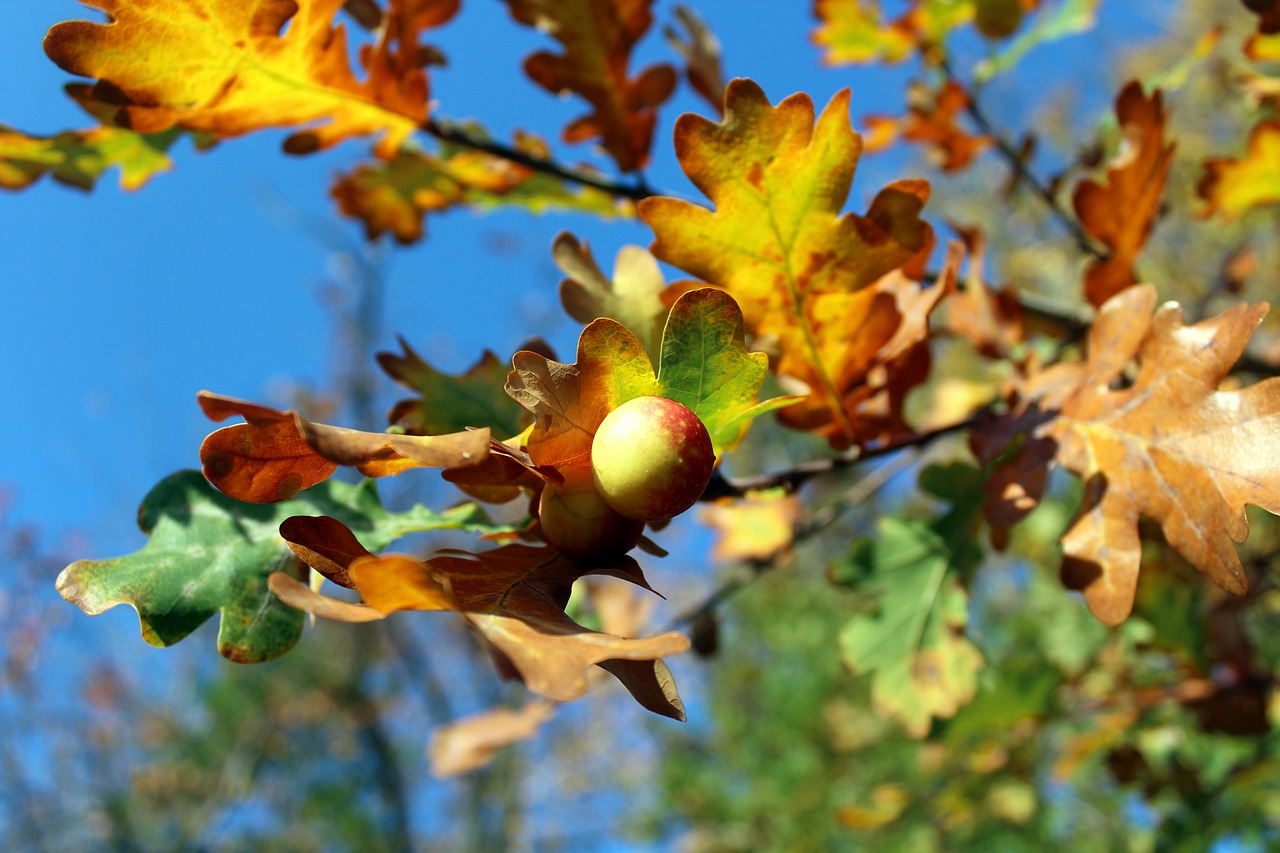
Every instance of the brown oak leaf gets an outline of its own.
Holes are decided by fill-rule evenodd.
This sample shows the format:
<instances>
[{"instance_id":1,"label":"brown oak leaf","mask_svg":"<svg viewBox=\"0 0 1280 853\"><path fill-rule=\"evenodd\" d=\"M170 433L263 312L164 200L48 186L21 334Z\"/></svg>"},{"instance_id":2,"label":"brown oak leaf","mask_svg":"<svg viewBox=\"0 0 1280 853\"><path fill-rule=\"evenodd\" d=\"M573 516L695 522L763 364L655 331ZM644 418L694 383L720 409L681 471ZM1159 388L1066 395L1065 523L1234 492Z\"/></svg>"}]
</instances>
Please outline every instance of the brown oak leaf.
<instances>
[{"instance_id":1,"label":"brown oak leaf","mask_svg":"<svg viewBox=\"0 0 1280 853\"><path fill-rule=\"evenodd\" d=\"M1117 96L1115 112L1124 137L1124 147L1108 169L1106 186L1090 179L1082 181L1073 195L1074 210L1086 232L1106 245L1110 252L1106 259L1092 262L1085 272L1084 287L1086 298L1097 307L1123 289L1135 283L1134 263L1149 235L1160 210L1160 203L1174 148L1174 143L1165 143L1164 133L1167 117L1159 90L1148 96L1144 94L1140 83L1132 81Z\"/></svg>"},{"instance_id":2,"label":"brown oak leaf","mask_svg":"<svg viewBox=\"0 0 1280 853\"><path fill-rule=\"evenodd\" d=\"M1086 485L1083 505L1063 539L1063 579L1069 587L1081 590L1097 618L1118 625L1132 610L1141 557L1139 517L1154 519L1172 547L1224 590L1243 595L1249 585L1233 543L1247 538L1246 503L1280 513L1280 468L1273 463L1280 446L1280 378L1271 378L1236 391L1219 389L1267 311L1267 305L1239 305L1214 318L1188 326L1179 307L1172 303L1156 308L1156 290L1148 284L1125 289L1102 306L1088 339L1088 359L1084 364L1058 365L1037 379L1042 388L997 427L1008 440L988 442L979 455L992 458L1021 432L1025 444L995 481L1006 491L1019 482L1043 483L1044 470L1054 461L1081 477ZM986 507L1002 522L1014 520L1039 499L1033 487ZM1136 360L1138 370L1129 382L1127 371Z\"/></svg>"}]
</instances>

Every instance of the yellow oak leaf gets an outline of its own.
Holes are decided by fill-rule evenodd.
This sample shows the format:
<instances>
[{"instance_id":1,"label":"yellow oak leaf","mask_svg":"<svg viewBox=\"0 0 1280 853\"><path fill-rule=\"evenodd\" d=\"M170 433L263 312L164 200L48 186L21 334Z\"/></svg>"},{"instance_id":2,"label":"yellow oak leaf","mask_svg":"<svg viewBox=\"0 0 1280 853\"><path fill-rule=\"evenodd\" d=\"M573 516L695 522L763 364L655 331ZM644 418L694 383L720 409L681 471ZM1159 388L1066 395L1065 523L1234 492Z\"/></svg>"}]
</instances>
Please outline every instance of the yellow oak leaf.
<instances>
[{"instance_id":1,"label":"yellow oak leaf","mask_svg":"<svg viewBox=\"0 0 1280 853\"><path fill-rule=\"evenodd\" d=\"M69 21L53 26L45 40L46 55L67 72L96 79L101 100L120 105L114 122L141 133L156 133L176 126L227 138L266 128L307 126L286 140L286 150L303 154L353 136L379 134L378 154L389 157L427 118L427 80L422 68L404 69L405 28L391 27L383 37L399 40L395 49L385 41L365 54L367 79L358 80L350 64L344 27L332 23L342 0L88 0L86 4L108 13L111 22Z\"/></svg>"},{"instance_id":2,"label":"yellow oak leaf","mask_svg":"<svg viewBox=\"0 0 1280 853\"><path fill-rule=\"evenodd\" d=\"M1254 207L1280 202L1280 120L1268 119L1256 125L1250 135L1245 156L1237 159L1217 158L1206 161L1203 176L1198 186L1199 194L1208 202L1207 213L1220 213L1228 219L1234 219Z\"/></svg>"},{"instance_id":3,"label":"yellow oak leaf","mask_svg":"<svg viewBox=\"0 0 1280 853\"><path fill-rule=\"evenodd\" d=\"M931 244L932 229L918 217L930 190L924 181L900 181L879 192L866 216L840 212L846 201L862 145L849 121L849 90L837 93L815 123L813 102L799 93L772 107L758 84L741 78L728 85L724 121L717 123L687 113L675 124L676 151L685 173L715 205L714 211L677 199L658 197L641 201L638 212L654 231L653 255L727 291L740 303L749 335L776 343L776 370L807 383L819 412L808 416L805 428L824 428L837 447L855 443L860 435L843 405L899 327L902 318L892 295L871 286Z\"/></svg>"}]
</instances>

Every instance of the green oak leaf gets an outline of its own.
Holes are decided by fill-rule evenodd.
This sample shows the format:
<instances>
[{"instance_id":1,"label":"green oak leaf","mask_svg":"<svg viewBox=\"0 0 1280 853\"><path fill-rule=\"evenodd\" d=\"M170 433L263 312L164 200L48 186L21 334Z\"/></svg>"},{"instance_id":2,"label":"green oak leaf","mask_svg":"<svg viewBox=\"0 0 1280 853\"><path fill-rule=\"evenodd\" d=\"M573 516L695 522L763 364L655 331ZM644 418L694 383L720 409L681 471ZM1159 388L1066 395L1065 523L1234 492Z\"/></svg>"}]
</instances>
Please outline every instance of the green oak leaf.
<instances>
[{"instance_id":1,"label":"green oak leaf","mask_svg":"<svg viewBox=\"0 0 1280 853\"><path fill-rule=\"evenodd\" d=\"M382 506L372 481L354 485L328 480L283 503L251 504L238 501L214 489L198 471L182 471L163 479L144 499L138 513L139 526L150 539L140 550L121 558L76 561L61 572L56 586L64 598L92 616L123 603L137 610L144 639L156 647L176 644L215 614L222 614L217 643L221 654L234 662L253 663L267 661L287 652L300 637L305 614L280 602L266 587L271 572L286 571L303 578L305 569L278 535L279 524L294 515L329 515L345 523L369 550L379 550L409 532L445 528L489 531L507 529L493 524L472 504L438 514L418 506L404 513L390 513Z\"/></svg>"},{"instance_id":2,"label":"green oak leaf","mask_svg":"<svg viewBox=\"0 0 1280 853\"><path fill-rule=\"evenodd\" d=\"M696 413L707 426L717 453L740 440L751 418L796 401L798 397L784 397L758 403L757 398L768 369L768 357L762 352L747 352L744 340L743 315L737 303L727 292L714 288L701 288L684 293L673 305L663 333L658 378L660 394L683 404Z\"/></svg>"},{"instance_id":3,"label":"green oak leaf","mask_svg":"<svg viewBox=\"0 0 1280 853\"><path fill-rule=\"evenodd\" d=\"M980 652L963 636L967 618L967 596L959 577L971 571L982 558L972 535L981 503L981 479L973 466L955 464L944 467L933 466L922 473L920 485L953 501L953 510L930 523L891 517L880 519L876 536L857 540L848 555L831 566L832 580L864 595L874 604L869 611L852 618L841 631L840 642L844 662L857 674L872 673L872 700L880 711L898 720L911 735L924 737L933 717L950 717L974 696L977 686L976 674L983 664Z\"/></svg>"},{"instance_id":4,"label":"green oak leaf","mask_svg":"<svg viewBox=\"0 0 1280 853\"><path fill-rule=\"evenodd\" d=\"M422 359L404 340L400 339L403 355L386 352L377 353L377 360L387 374L400 384L417 392L419 397L398 402L389 414L391 423L412 435L442 435L462 431L469 427L489 426L495 436L506 437L519 434L530 421L529 413L508 395L503 387L509 367L487 349L478 361L463 374L456 376L440 372ZM523 348L536 350L541 344L532 341Z\"/></svg>"}]
</instances>

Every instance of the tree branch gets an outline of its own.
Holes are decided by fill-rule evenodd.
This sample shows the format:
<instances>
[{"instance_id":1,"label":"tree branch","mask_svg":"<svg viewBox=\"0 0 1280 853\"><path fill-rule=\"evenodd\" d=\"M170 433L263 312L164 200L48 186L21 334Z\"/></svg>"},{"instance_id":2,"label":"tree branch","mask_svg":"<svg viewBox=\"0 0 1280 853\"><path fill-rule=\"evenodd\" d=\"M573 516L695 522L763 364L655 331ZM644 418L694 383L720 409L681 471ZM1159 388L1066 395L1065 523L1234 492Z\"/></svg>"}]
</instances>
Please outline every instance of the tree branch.
<instances>
[{"instance_id":1,"label":"tree branch","mask_svg":"<svg viewBox=\"0 0 1280 853\"><path fill-rule=\"evenodd\" d=\"M656 195L662 194L652 188L640 177L633 185L610 179L598 173L579 168L567 166L556 161L534 156L517 148L496 142L482 135L471 132L451 120L432 115L422 126L423 130L437 139L487 153L559 179L600 190L615 197L637 201Z\"/></svg>"},{"instance_id":2,"label":"tree branch","mask_svg":"<svg viewBox=\"0 0 1280 853\"><path fill-rule=\"evenodd\" d=\"M715 472L700 500L709 501L728 497L733 498L745 496L748 492L780 487L791 493L811 478L873 459L890 455L907 448L924 446L943 436L973 428L982 412L987 411L985 406L980 412L962 421L923 432L912 432L878 445L867 448L856 448L839 456L805 462L785 471L732 479L724 477L719 471Z\"/></svg>"}]
</instances>

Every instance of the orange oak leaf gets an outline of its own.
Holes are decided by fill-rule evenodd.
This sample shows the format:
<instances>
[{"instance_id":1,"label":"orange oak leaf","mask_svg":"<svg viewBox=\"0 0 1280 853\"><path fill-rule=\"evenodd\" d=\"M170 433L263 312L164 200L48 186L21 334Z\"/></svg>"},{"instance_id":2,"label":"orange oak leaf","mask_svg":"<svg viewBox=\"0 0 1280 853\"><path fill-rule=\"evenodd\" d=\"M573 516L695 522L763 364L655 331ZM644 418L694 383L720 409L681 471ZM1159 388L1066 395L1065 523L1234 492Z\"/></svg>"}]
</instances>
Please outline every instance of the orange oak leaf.
<instances>
[{"instance_id":1,"label":"orange oak leaf","mask_svg":"<svg viewBox=\"0 0 1280 853\"><path fill-rule=\"evenodd\" d=\"M1245 155L1239 159L1219 158L1207 159L1197 190L1207 203L1206 214L1221 213L1225 218L1233 219L1256 207L1280 202L1280 119L1267 119L1258 123L1251 131Z\"/></svg>"},{"instance_id":2,"label":"orange oak leaf","mask_svg":"<svg viewBox=\"0 0 1280 853\"><path fill-rule=\"evenodd\" d=\"M1014 348L1024 340L1026 333L1025 311L1013 289L1007 286L999 291L993 291L985 281L985 236L980 228L952 225L964 242L969 256L964 288L947 301L945 324L952 332L968 340L981 355L998 360L1011 359Z\"/></svg>"},{"instance_id":3,"label":"orange oak leaf","mask_svg":"<svg viewBox=\"0 0 1280 853\"><path fill-rule=\"evenodd\" d=\"M340 545L342 537L333 537L333 548L307 539L316 529L304 526L290 531L308 541L297 553L321 552L318 568L331 568L337 557L354 556L345 572L365 602L361 605L321 602L275 575L272 588L285 591L287 602L320 615L333 614L348 621L369 619L361 608L366 607L383 614L404 610L454 610L461 615L489 650L499 672L506 678L520 678L533 692L555 701L573 701L588 690L587 668L595 663L618 677L643 707L660 714L683 720L684 710L669 672L659 658L688 650L688 638L673 632L639 640L588 631L564 613L573 582L586 575L608 575L651 590L638 565L629 557L618 558L613 564L586 568L547 548L515 544L476 554L443 555L424 561L401 555L368 556ZM320 531L316 537L329 536L331 532Z\"/></svg>"},{"instance_id":4,"label":"orange oak leaf","mask_svg":"<svg viewBox=\"0 0 1280 853\"><path fill-rule=\"evenodd\" d=\"M1171 163L1174 144L1164 142L1164 131L1167 118L1159 90L1148 97L1144 94L1140 82L1132 81L1123 88L1116 100L1115 112L1126 142L1119 156L1108 169L1106 186L1092 180L1081 181L1073 196L1074 210L1086 232L1106 245L1110 253L1106 259L1092 262L1085 272L1084 290L1087 299L1096 307L1137 280L1133 267L1158 215L1166 177Z\"/></svg>"},{"instance_id":5,"label":"orange oak leaf","mask_svg":"<svg viewBox=\"0 0 1280 853\"><path fill-rule=\"evenodd\" d=\"M464 431L440 436L414 436L363 432L311 422L298 414L201 391L197 398L206 415L217 422L239 414L247 423L223 428L207 436L200 450L204 476L223 492L237 499L252 502L280 502L329 477L339 465L352 465L369 477L389 476L414 467L466 467L482 463L488 456L491 439L488 428Z\"/></svg>"},{"instance_id":6,"label":"orange oak leaf","mask_svg":"<svg viewBox=\"0 0 1280 853\"><path fill-rule=\"evenodd\" d=\"M608 318L601 318L589 323L579 338L575 364L562 364L537 353L522 350L514 355L506 386L510 396L535 415L535 424L526 444L530 459L538 466L589 466L591 444L597 429L607 414L626 400L657 393L657 381L651 360L638 338L619 322Z\"/></svg>"},{"instance_id":7,"label":"orange oak leaf","mask_svg":"<svg viewBox=\"0 0 1280 853\"><path fill-rule=\"evenodd\" d=\"M1095 616L1111 625L1125 620L1133 605L1141 554L1138 524L1140 515L1158 522L1166 540L1194 566L1225 590L1243 595L1248 583L1233 543L1247 538L1246 503L1280 514L1280 470L1273 462L1280 445L1280 378L1268 379L1240 390L1218 390L1268 309L1266 305L1239 305L1214 318L1187 326L1178 305L1170 303L1156 309L1156 291L1150 284L1126 289L1103 305L1089 336L1087 363L1058 367L1040 400L1021 414L1028 418L1027 447L1010 462L1030 473L1054 460L1085 480L1084 504L1063 538L1063 579L1069 587L1081 590ZM1133 360L1139 367L1130 385L1123 380Z\"/></svg>"},{"instance_id":8,"label":"orange oak leaf","mask_svg":"<svg viewBox=\"0 0 1280 853\"><path fill-rule=\"evenodd\" d=\"M109 23L70 21L53 26L45 40L46 54L65 71L99 80L94 92L101 100L119 105L115 123L142 133L156 133L176 126L227 138L270 127L305 127L286 140L285 149L298 154L326 147L353 136L378 134L378 154L388 158L427 118L427 81L425 72L407 57L417 51L416 39L400 24L385 28L382 42L364 53L366 80L358 80L349 62L345 28L332 22L344 0L140 0L86 0L87 4L108 13ZM391 21L405 20L395 12L408 4L393 2Z\"/></svg>"},{"instance_id":9,"label":"orange oak leaf","mask_svg":"<svg viewBox=\"0 0 1280 853\"><path fill-rule=\"evenodd\" d=\"M968 166L976 156L989 147L993 141L990 136L971 134L956 121L969 104L969 96L963 86L954 80L949 80L936 92L920 84L912 84L908 91L909 113L904 117L896 120L878 116L871 117L867 120L874 130L877 148L886 147L900 133L903 139L928 145L940 168L946 171L959 171ZM868 144L867 151L875 150Z\"/></svg>"},{"instance_id":10,"label":"orange oak leaf","mask_svg":"<svg viewBox=\"0 0 1280 853\"><path fill-rule=\"evenodd\" d=\"M563 132L565 142L581 142L597 138L625 173L642 168L648 160L657 107L671 96L677 80L673 67L662 63L648 67L634 78L627 73L632 49L652 25L651 0L506 0L510 13L517 22L546 31L565 48L562 54L540 51L527 58L523 68L534 82L553 93L574 92L589 101L594 111L570 123Z\"/></svg>"},{"instance_id":11,"label":"orange oak leaf","mask_svg":"<svg viewBox=\"0 0 1280 853\"><path fill-rule=\"evenodd\" d=\"M660 197L643 200L637 209L656 234L653 255L729 292L741 305L749 335L773 342L779 354L775 369L807 383L815 398L804 418L807 429L824 429L836 447L857 442L859 433L847 414L842 400L858 385L902 321L894 297L871 286L888 273L903 266L930 243L933 231L918 217L929 191L924 181L900 181L879 192L866 216L840 213L849 191L862 144L848 118L849 90L836 94L815 124L812 100L800 93L772 106L755 82L737 78L726 89L725 118L720 124L688 113L676 121L676 151L685 173L715 205L714 212L681 200ZM787 416L800 420L798 407Z\"/></svg>"}]
</instances>

